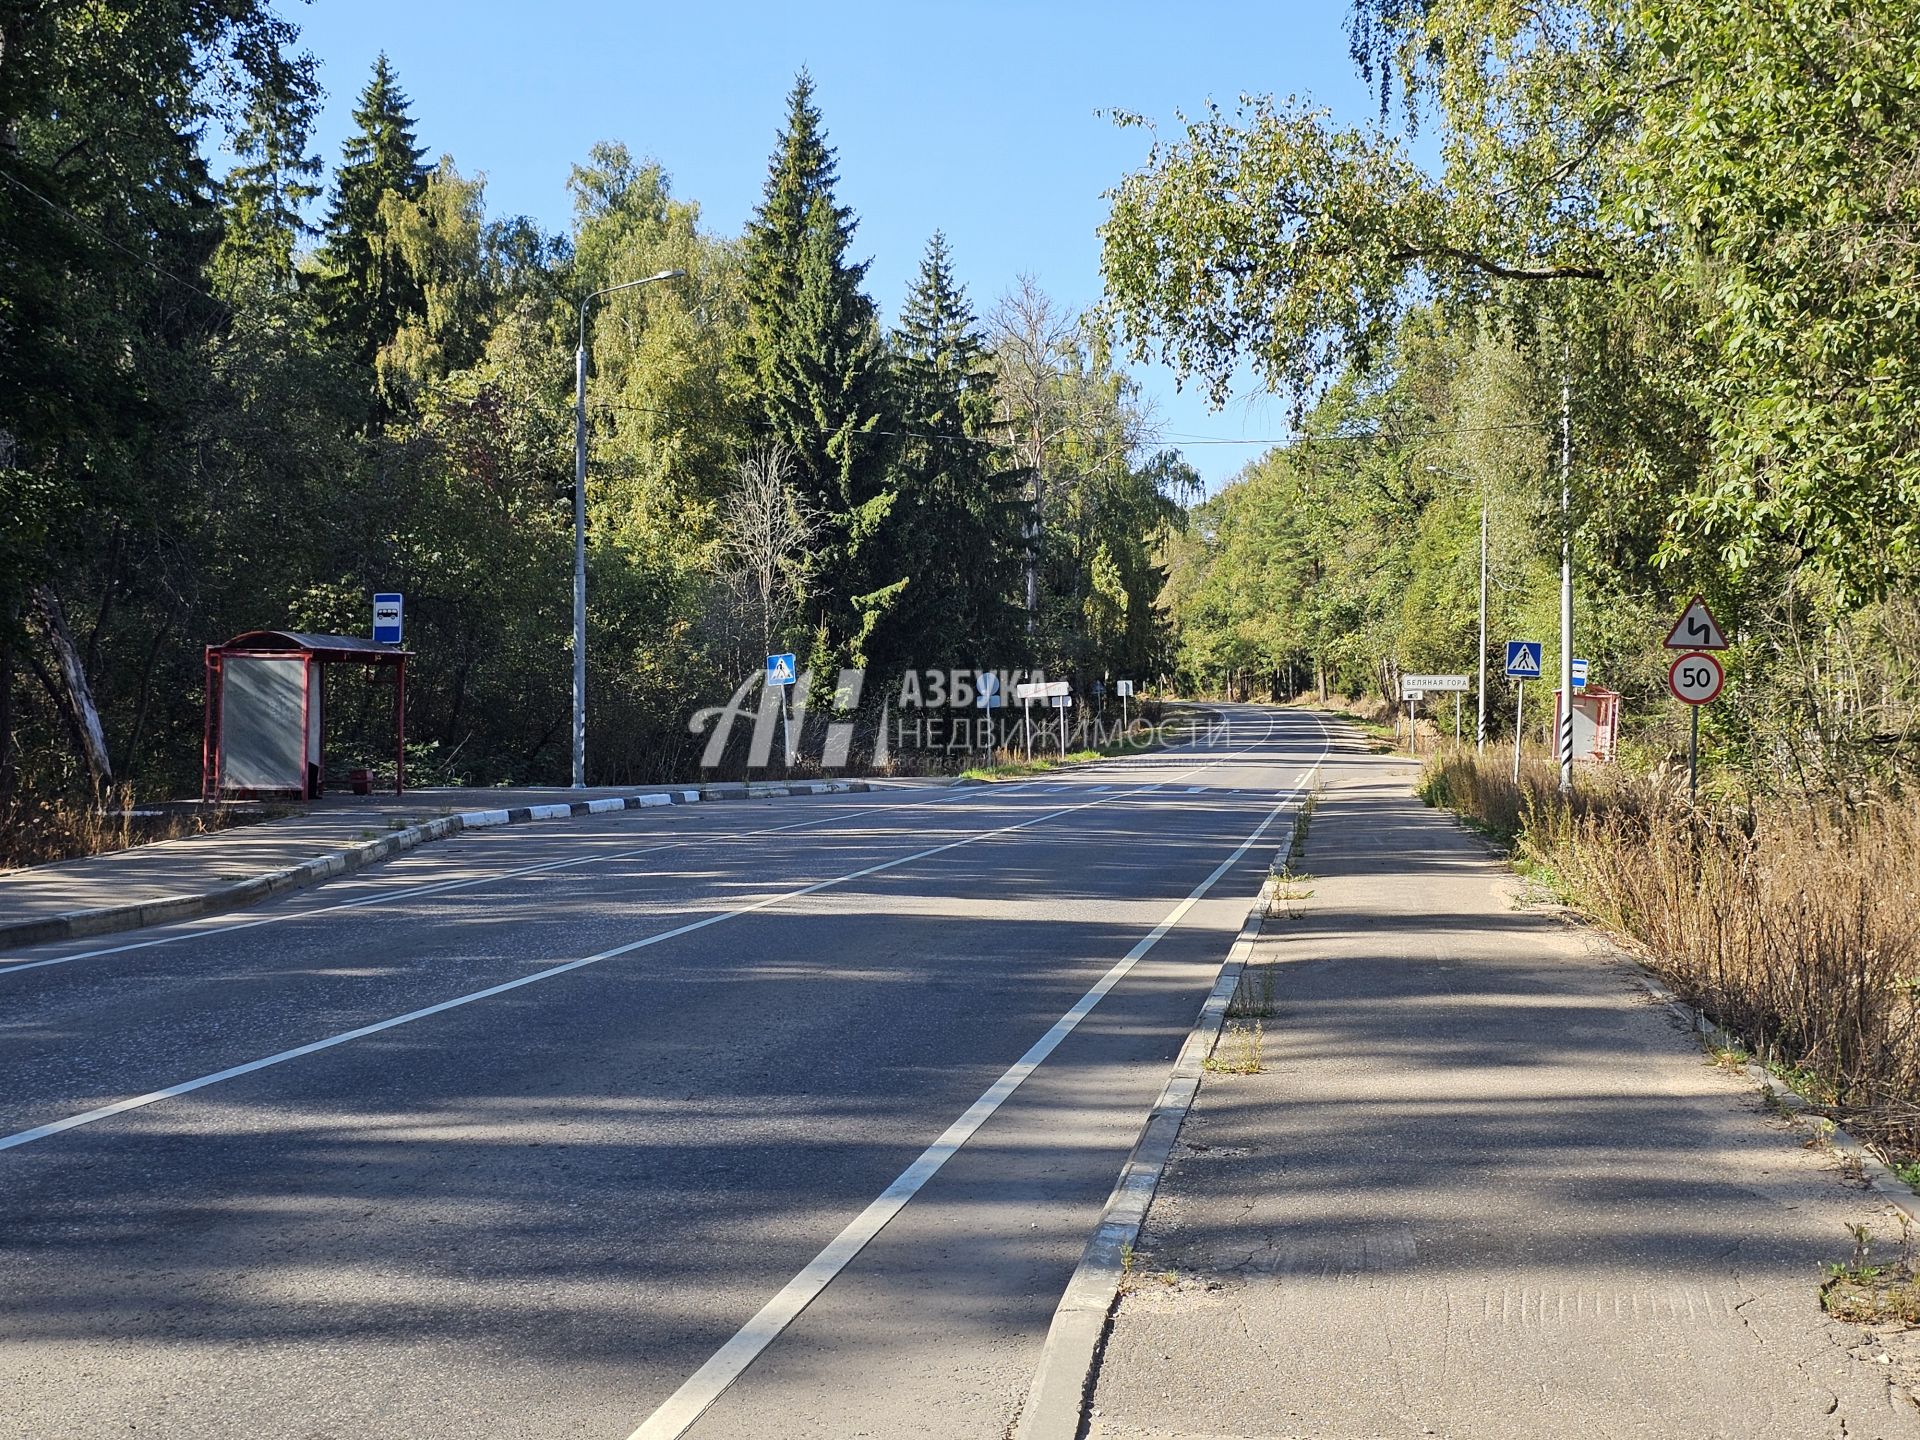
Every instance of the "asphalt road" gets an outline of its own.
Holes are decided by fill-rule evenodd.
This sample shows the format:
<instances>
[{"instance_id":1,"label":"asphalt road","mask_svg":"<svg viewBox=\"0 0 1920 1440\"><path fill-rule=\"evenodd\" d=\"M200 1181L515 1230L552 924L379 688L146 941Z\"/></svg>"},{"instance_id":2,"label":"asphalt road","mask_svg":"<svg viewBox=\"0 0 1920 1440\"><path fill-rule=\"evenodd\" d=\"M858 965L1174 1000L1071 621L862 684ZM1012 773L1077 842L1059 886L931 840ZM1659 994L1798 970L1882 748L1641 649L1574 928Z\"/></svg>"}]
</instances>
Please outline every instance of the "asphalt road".
<instances>
[{"instance_id":1,"label":"asphalt road","mask_svg":"<svg viewBox=\"0 0 1920 1440\"><path fill-rule=\"evenodd\" d=\"M635 812L564 826L466 836L270 908L0 957L0 1401L7 1435L316 1436L1002 1436L1025 1391L1055 1302L1287 824L1284 805L1326 743L1312 715L1240 708L1212 741L1030 784ZM710 1386L716 1352L752 1363Z\"/></svg>"}]
</instances>

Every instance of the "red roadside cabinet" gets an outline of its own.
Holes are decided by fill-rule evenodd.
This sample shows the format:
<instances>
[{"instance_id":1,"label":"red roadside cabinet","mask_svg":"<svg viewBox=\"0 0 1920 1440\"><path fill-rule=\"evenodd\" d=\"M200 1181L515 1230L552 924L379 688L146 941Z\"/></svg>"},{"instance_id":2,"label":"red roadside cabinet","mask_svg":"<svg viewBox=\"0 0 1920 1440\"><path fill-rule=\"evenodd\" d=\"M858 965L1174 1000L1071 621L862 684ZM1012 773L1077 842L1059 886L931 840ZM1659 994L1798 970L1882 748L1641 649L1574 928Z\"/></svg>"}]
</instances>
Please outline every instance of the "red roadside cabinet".
<instances>
[{"instance_id":1,"label":"red roadside cabinet","mask_svg":"<svg viewBox=\"0 0 1920 1440\"><path fill-rule=\"evenodd\" d=\"M1621 697L1619 693L1595 687L1576 692L1573 711L1573 760L1594 763L1611 763L1615 758L1618 740ZM1558 735L1561 721L1560 691L1555 690L1554 735Z\"/></svg>"}]
</instances>

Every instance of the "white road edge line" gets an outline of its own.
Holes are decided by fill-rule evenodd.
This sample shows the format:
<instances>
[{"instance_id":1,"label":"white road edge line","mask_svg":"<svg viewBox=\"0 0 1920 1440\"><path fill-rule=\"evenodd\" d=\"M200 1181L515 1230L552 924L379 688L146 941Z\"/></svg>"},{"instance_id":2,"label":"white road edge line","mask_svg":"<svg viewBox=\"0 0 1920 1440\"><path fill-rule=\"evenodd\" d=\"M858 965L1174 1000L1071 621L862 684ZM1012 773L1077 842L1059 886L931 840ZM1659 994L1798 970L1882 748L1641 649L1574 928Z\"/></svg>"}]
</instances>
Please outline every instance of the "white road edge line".
<instances>
[{"instance_id":1,"label":"white road edge line","mask_svg":"<svg viewBox=\"0 0 1920 1440\"><path fill-rule=\"evenodd\" d=\"M678 1440L862 1250L977 1131L1137 963L1258 842L1289 803L1297 797L1330 752L1326 747L1294 788L1274 804L1251 834L1160 922L1101 977L1020 1059L1007 1069L958 1119L642 1424L629 1435L628 1440Z\"/></svg>"},{"instance_id":2,"label":"white road edge line","mask_svg":"<svg viewBox=\"0 0 1920 1440\"><path fill-rule=\"evenodd\" d=\"M1062 807L1029 819L974 834L727 910L587 956L283 1051L12 1134L0 1137L1 1152L329 1049L683 936L724 922L981 841L1028 828L1066 814L1111 803L1154 787L1140 789ZM1239 756L1226 756L1189 770L1189 775Z\"/></svg>"}]
</instances>

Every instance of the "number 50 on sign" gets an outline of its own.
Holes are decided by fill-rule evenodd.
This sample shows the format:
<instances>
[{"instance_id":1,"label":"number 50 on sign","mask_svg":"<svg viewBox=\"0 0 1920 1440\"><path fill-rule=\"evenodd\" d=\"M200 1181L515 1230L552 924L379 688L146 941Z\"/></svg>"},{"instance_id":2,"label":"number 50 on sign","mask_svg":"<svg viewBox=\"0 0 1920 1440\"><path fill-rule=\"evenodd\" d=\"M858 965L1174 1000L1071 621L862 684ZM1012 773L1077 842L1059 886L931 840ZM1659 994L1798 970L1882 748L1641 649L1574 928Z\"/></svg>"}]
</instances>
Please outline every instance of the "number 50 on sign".
<instances>
[{"instance_id":1,"label":"number 50 on sign","mask_svg":"<svg viewBox=\"0 0 1920 1440\"><path fill-rule=\"evenodd\" d=\"M1720 692L1724 682L1724 672L1716 658L1706 653L1687 653L1673 661L1669 674L1669 689L1676 698L1688 704L1697 706L1712 702Z\"/></svg>"}]
</instances>

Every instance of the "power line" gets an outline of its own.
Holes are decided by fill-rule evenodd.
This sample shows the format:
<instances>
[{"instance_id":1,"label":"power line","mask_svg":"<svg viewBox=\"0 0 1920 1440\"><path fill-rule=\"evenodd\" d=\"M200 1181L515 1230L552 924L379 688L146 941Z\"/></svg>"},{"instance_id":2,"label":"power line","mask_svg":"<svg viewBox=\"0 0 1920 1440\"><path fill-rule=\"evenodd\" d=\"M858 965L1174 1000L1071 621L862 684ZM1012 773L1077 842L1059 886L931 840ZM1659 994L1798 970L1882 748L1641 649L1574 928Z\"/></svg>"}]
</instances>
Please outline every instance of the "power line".
<instances>
[{"instance_id":1,"label":"power line","mask_svg":"<svg viewBox=\"0 0 1920 1440\"><path fill-rule=\"evenodd\" d=\"M175 274L151 259L114 239L97 226L28 185L4 169L0 169L0 177L74 225L90 233L98 240L164 278L229 311L231 307L214 295Z\"/></svg>"}]
</instances>

